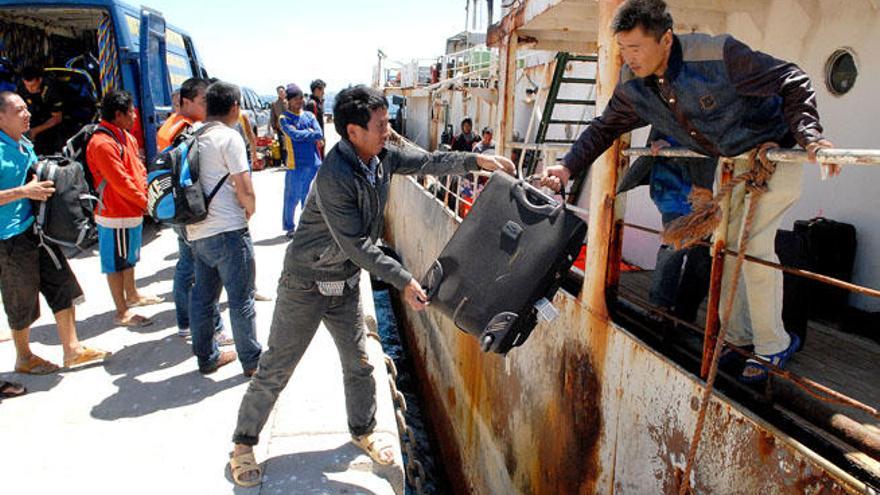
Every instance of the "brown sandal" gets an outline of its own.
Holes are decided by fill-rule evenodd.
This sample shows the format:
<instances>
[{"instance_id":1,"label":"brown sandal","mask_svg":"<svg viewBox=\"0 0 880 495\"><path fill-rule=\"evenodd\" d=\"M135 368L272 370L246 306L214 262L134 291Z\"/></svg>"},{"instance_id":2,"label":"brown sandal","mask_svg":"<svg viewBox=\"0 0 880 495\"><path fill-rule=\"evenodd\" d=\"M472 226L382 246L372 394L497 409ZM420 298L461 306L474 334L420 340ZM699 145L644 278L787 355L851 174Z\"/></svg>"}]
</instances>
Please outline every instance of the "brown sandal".
<instances>
[{"instance_id":1,"label":"brown sandal","mask_svg":"<svg viewBox=\"0 0 880 495\"><path fill-rule=\"evenodd\" d=\"M257 463L252 450L251 452L243 453L236 456L230 453L230 459L229 463L233 480L238 485L244 487L253 487L261 484L262 472L262 467ZM253 480L242 480L242 476L247 473L256 473L257 475Z\"/></svg>"},{"instance_id":2,"label":"brown sandal","mask_svg":"<svg viewBox=\"0 0 880 495\"><path fill-rule=\"evenodd\" d=\"M377 463L381 465L391 465L394 461L393 443L388 439L389 435L382 433L372 432L364 435L352 437L352 442L363 450ZM380 454L387 450L391 451L392 456L390 460L383 460Z\"/></svg>"},{"instance_id":3,"label":"brown sandal","mask_svg":"<svg viewBox=\"0 0 880 495\"><path fill-rule=\"evenodd\" d=\"M83 346L78 354L72 358L64 360L64 367L69 368L91 363L99 362L102 361L111 355L110 352L87 347Z\"/></svg>"},{"instance_id":4,"label":"brown sandal","mask_svg":"<svg viewBox=\"0 0 880 495\"><path fill-rule=\"evenodd\" d=\"M17 364L15 368L15 372L19 373L35 375L45 375L57 372L60 368L60 367L35 355L31 355L26 363L22 364Z\"/></svg>"}]
</instances>

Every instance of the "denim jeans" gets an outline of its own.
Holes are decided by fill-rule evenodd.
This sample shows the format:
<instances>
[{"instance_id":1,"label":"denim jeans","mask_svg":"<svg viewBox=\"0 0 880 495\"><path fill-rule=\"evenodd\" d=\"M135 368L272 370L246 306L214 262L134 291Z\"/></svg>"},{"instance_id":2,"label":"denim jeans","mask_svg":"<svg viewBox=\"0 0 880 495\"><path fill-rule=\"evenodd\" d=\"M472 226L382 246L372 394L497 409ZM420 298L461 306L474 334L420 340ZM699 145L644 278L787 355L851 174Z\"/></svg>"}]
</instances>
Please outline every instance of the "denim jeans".
<instances>
[{"instance_id":1,"label":"denim jeans","mask_svg":"<svg viewBox=\"0 0 880 495\"><path fill-rule=\"evenodd\" d=\"M324 323L335 343L342 366L348 425L351 434L358 436L371 432L375 427L376 397L373 370L365 350L366 334L360 304L359 286L345 288L342 296L324 296L319 293L317 283L285 272L279 281L278 296L270 332L268 351L261 357L259 369L252 379L241 404L233 442L248 445L255 445L279 395L288 382L322 322Z\"/></svg>"},{"instance_id":2,"label":"denim jeans","mask_svg":"<svg viewBox=\"0 0 880 495\"><path fill-rule=\"evenodd\" d=\"M216 362L220 354L218 346L213 337L214 323L219 316L218 302L222 288L226 288L233 336L238 356L244 370L256 369L262 348L256 339L256 329L254 299L254 279L255 269L253 245L248 229L242 229L215 235L207 238L190 241L194 260L195 284L192 290L190 312L193 350L200 368L210 367Z\"/></svg>"},{"instance_id":3,"label":"denim jeans","mask_svg":"<svg viewBox=\"0 0 880 495\"><path fill-rule=\"evenodd\" d=\"M678 250L668 245L661 245L658 251L656 264L650 287L649 300L651 304L667 309L671 309L674 315L686 321L692 322L696 320L698 310L703 300L707 296L711 269L711 259L707 247L699 246Z\"/></svg>"},{"instance_id":4,"label":"denim jeans","mask_svg":"<svg viewBox=\"0 0 880 495\"><path fill-rule=\"evenodd\" d=\"M189 313L191 293L195 280L195 271L193 254L189 242L185 240L185 231L182 227L174 226L173 230L178 234L179 255L175 270L173 282L173 294L175 306L177 325L179 329L190 329L190 318ZM223 322L218 308L215 315L214 328L215 333L223 333Z\"/></svg>"}]
</instances>

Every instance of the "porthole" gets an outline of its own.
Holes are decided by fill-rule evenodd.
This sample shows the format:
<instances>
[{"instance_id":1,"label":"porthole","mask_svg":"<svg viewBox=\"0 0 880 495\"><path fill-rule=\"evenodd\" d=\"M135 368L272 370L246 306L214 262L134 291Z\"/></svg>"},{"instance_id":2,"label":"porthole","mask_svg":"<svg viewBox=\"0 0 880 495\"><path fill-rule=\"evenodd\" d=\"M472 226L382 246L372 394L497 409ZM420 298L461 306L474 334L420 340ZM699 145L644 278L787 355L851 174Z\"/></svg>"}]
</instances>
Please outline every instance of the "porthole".
<instances>
[{"instance_id":1,"label":"porthole","mask_svg":"<svg viewBox=\"0 0 880 495\"><path fill-rule=\"evenodd\" d=\"M825 75L827 88L833 94L837 96L841 96L847 93L851 90L855 83L858 73L855 57L851 50L844 48L836 51L831 55L826 63Z\"/></svg>"}]
</instances>

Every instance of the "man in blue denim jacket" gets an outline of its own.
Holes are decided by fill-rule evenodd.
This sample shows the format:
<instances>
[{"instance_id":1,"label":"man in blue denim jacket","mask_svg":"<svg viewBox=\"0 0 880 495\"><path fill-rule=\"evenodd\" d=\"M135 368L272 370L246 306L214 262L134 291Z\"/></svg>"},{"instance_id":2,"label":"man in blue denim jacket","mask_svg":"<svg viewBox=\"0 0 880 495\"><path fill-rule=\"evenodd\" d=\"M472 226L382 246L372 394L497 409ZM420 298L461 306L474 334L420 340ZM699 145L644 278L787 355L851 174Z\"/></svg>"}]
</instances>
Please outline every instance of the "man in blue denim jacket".
<instances>
[{"instance_id":1,"label":"man in blue denim jacket","mask_svg":"<svg viewBox=\"0 0 880 495\"><path fill-rule=\"evenodd\" d=\"M560 166L549 167L543 183L558 190L572 176L579 176L622 134L647 125L694 151L713 157L734 157L771 141L785 148L800 144L814 161L817 150L834 146L823 135L810 78L796 65L753 50L730 35L673 34L673 21L663 0L629 0L619 7L612 26L624 63L618 84L602 115L594 119L576 141ZM781 317L782 275L778 271L749 262L744 267L731 318L728 341L741 346L754 345L755 352L778 366L784 366L800 343L785 332ZM774 238L784 212L800 197L802 170L800 165L780 165L768 184L769 190L762 196L752 225L747 254L775 262ZM728 232L728 246L736 251L745 211L746 192L742 186L733 191ZM749 361L740 379L750 382L766 379L767 369L755 360ZM735 174L749 169L746 159L734 162ZM823 171L837 176L840 167L823 163ZM729 281L735 261L728 257L724 268ZM732 287L723 283L722 301Z\"/></svg>"}]
</instances>

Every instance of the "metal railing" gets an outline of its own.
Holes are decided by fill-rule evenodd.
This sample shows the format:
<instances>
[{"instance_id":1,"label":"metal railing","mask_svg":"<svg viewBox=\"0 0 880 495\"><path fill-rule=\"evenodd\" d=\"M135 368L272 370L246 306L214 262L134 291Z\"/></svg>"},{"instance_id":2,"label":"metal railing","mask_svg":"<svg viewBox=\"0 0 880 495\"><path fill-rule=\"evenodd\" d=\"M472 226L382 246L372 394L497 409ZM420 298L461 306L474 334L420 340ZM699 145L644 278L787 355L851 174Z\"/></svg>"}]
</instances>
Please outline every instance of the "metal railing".
<instances>
[{"instance_id":1,"label":"metal railing","mask_svg":"<svg viewBox=\"0 0 880 495\"><path fill-rule=\"evenodd\" d=\"M457 221L461 222L468 213L474 202L482 190L484 183L481 179L487 180L491 173L482 171L475 171L459 176L449 176L437 177L427 176L416 181L444 205L446 209L454 215ZM465 190L470 187L470 194Z\"/></svg>"},{"instance_id":2,"label":"metal railing","mask_svg":"<svg viewBox=\"0 0 880 495\"><path fill-rule=\"evenodd\" d=\"M706 322L702 328L690 322L684 321L636 296L631 299L634 304L687 328L701 333L703 338L703 351L701 361L701 377L706 378L711 363L720 321L719 314L725 257L736 257L740 253L727 247L722 236L718 236L716 231L714 242L702 241L697 244L713 248L712 264ZM823 401L854 408L880 420L880 411L855 399L817 382L777 367L751 352L726 343L732 350L748 358L760 361L772 374L790 382L802 389L812 396ZM745 255L745 262L758 264L800 277L872 297L880 298L880 290L863 286L807 270L785 266L779 263ZM816 159L820 163L833 163L849 166L880 166L880 150L858 149L823 149L818 151ZM708 157L682 148L665 148L653 154L650 148L633 148L621 151L623 155L630 157L647 156L701 158ZM800 164L808 162L807 152L800 150L778 148L767 150L767 157L770 161L786 164ZM622 238L619 232L625 227L659 235L661 231L619 219L616 224L618 232L615 242L617 251L622 247ZM719 187L732 180L732 172L725 172L721 177ZM750 155L744 154L731 159L747 159ZM619 281L619 276L611 275L608 280ZM609 271L619 270L618 266L609 265ZM722 220L719 231L727 227ZM729 197L725 208L729 208Z\"/></svg>"}]
</instances>

